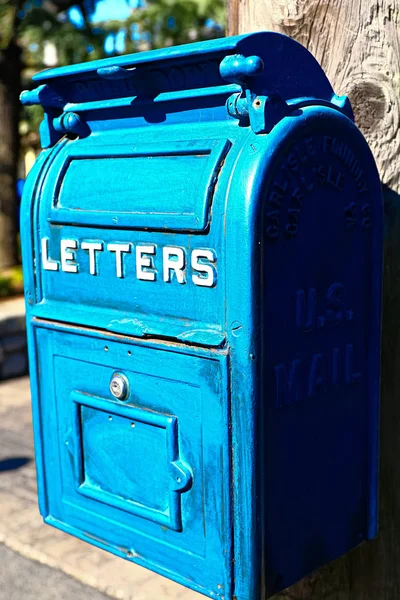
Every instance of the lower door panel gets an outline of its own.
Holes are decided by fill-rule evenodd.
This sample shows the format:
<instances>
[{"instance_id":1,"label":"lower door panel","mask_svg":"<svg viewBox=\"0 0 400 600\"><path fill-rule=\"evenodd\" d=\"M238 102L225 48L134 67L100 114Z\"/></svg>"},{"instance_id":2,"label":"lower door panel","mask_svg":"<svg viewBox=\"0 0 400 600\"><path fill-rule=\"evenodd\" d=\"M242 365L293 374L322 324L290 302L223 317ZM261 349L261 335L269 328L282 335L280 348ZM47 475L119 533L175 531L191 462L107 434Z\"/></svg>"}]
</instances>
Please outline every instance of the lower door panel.
<instances>
[{"instance_id":1,"label":"lower door panel","mask_svg":"<svg viewBox=\"0 0 400 600\"><path fill-rule=\"evenodd\" d=\"M133 343L129 338L102 337L98 332L52 326L38 321L34 327L39 387L35 413L41 417L35 420L36 440L40 440L44 466L43 477L39 476L39 485L44 504L42 508L46 521L209 595L229 597L231 562L229 423L227 356L223 353L199 351L199 356L179 345ZM128 390L125 399L117 400L110 391L110 382L115 373L123 375Z\"/></svg>"}]
</instances>

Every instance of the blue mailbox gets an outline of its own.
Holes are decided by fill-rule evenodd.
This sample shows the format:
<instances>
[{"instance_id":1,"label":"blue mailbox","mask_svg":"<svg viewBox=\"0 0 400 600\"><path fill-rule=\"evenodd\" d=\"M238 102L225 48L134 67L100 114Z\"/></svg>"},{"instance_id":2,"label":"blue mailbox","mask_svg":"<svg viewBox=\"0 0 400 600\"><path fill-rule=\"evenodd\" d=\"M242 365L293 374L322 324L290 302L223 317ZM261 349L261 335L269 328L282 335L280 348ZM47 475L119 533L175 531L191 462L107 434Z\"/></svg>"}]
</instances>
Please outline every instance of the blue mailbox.
<instances>
[{"instance_id":1,"label":"blue mailbox","mask_svg":"<svg viewBox=\"0 0 400 600\"><path fill-rule=\"evenodd\" d=\"M269 32L198 43L45 71L35 77L37 89L22 93L23 104L39 103L45 108L41 132L43 149L25 187L22 214L23 253L40 510L46 522L213 598L244 600L264 599L376 534L382 250L382 205L379 179L371 152L355 124L348 98L335 95L322 69L308 51L290 38Z\"/></svg>"}]
</instances>

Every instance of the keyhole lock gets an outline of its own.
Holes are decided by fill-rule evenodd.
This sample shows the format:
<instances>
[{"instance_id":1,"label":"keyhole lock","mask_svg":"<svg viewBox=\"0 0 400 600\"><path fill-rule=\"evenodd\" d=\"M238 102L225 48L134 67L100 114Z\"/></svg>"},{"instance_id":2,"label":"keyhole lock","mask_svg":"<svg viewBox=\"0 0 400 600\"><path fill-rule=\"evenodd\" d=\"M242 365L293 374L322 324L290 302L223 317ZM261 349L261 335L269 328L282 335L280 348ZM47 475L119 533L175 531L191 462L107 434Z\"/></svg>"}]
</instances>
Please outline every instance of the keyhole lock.
<instances>
[{"instance_id":1,"label":"keyhole lock","mask_svg":"<svg viewBox=\"0 0 400 600\"><path fill-rule=\"evenodd\" d=\"M113 396L119 400L124 400L128 397L129 391L129 383L127 378L123 374L119 373L114 373L111 380L110 385L110 390Z\"/></svg>"}]
</instances>

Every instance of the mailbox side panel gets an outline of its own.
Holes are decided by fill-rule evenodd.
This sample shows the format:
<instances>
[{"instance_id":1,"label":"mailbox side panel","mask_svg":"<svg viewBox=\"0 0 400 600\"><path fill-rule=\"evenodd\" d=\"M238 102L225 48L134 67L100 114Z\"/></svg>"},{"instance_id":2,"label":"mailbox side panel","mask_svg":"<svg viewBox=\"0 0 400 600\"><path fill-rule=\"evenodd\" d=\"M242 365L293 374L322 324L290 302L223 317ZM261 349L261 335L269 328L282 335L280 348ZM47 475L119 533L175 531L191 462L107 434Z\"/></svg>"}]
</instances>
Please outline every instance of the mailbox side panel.
<instances>
[{"instance_id":1,"label":"mailbox side panel","mask_svg":"<svg viewBox=\"0 0 400 600\"><path fill-rule=\"evenodd\" d=\"M276 145L265 182L261 281L262 285L262 423L260 434L263 441L260 460L263 464L266 582L267 592L271 595L376 534L377 512L378 429L382 260L382 204L380 184L372 156L365 141L350 120L332 110L311 108L279 124L271 137L271 143Z\"/></svg>"}]
</instances>

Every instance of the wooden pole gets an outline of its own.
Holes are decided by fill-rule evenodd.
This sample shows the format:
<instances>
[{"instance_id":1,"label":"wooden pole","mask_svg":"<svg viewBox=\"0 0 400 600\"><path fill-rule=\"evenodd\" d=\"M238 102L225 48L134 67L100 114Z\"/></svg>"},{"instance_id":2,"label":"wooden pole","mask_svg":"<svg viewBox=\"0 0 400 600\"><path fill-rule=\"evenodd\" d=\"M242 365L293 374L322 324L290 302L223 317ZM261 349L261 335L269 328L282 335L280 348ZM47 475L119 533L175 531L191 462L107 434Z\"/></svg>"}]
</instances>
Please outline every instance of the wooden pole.
<instances>
[{"instance_id":1,"label":"wooden pole","mask_svg":"<svg viewBox=\"0 0 400 600\"><path fill-rule=\"evenodd\" d=\"M400 600L400 126L400 0L227 0L228 8L228 35L259 30L276 30L295 38L310 50L324 68L337 94L347 94L352 103L357 123L366 137L375 156L384 186L385 204L385 252L383 320L381 429L380 514L380 531L377 539L362 545L346 556L330 564L277 596L292 600Z\"/></svg>"}]
</instances>

